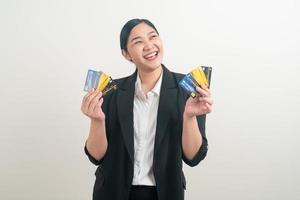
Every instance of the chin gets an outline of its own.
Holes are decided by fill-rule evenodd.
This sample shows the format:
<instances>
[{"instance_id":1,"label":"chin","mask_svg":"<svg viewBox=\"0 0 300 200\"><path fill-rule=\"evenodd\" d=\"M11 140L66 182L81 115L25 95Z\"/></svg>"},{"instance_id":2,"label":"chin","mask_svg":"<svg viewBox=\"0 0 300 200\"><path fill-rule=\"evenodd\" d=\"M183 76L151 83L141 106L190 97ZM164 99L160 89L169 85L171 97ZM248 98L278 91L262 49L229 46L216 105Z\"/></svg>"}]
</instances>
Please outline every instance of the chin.
<instances>
[{"instance_id":1,"label":"chin","mask_svg":"<svg viewBox=\"0 0 300 200\"><path fill-rule=\"evenodd\" d=\"M154 63L153 63L145 65L145 69L146 67L149 71L153 71L161 67L162 65L162 63L160 62L156 62Z\"/></svg>"},{"instance_id":2,"label":"chin","mask_svg":"<svg viewBox=\"0 0 300 200\"><path fill-rule=\"evenodd\" d=\"M161 57L157 57L156 59L151 61L147 60L140 60L143 61L139 64L137 65L140 66L142 70L149 72L154 71L162 66L162 61Z\"/></svg>"},{"instance_id":3,"label":"chin","mask_svg":"<svg viewBox=\"0 0 300 200\"><path fill-rule=\"evenodd\" d=\"M161 59L157 59L155 60L154 60L150 62L146 62L145 65L146 66L152 69L156 69L162 66L162 60Z\"/></svg>"}]
</instances>

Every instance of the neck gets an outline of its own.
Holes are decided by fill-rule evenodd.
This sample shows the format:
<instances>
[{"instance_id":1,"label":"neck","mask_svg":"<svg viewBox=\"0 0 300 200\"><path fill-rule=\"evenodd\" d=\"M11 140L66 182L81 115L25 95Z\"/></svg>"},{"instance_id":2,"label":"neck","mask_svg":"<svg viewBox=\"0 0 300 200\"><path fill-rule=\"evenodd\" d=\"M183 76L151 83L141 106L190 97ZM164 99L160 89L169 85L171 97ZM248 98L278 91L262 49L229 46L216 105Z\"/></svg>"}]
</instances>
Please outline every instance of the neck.
<instances>
[{"instance_id":1,"label":"neck","mask_svg":"<svg viewBox=\"0 0 300 200\"><path fill-rule=\"evenodd\" d=\"M146 71L138 70L138 74L141 80L141 84L144 94L146 94L153 89L155 85L159 79L163 69L162 70L162 66L159 67L152 71Z\"/></svg>"}]
</instances>

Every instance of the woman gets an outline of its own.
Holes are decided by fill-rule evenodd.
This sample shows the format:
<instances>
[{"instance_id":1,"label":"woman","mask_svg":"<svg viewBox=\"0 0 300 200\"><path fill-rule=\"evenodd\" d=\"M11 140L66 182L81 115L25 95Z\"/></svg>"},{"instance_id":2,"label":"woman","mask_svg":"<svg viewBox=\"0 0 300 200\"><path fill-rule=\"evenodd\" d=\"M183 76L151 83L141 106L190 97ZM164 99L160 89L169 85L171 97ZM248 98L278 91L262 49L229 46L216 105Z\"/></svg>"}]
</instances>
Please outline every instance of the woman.
<instances>
[{"instance_id":1,"label":"woman","mask_svg":"<svg viewBox=\"0 0 300 200\"><path fill-rule=\"evenodd\" d=\"M205 134L205 114L211 112L212 102L209 89L204 86L198 87L197 91L202 95L194 99L187 96L177 84L184 75L171 72L162 64L163 52L163 46L158 32L155 27L150 21L143 19L132 19L125 24L121 31L120 40L122 53L124 58L136 65L136 72L130 76L116 80L119 89L102 97L102 93L97 91L89 91L83 99L81 111L91 119L90 130L85 147L85 151L91 162L99 166L95 172L96 178L93 193L93 200L153 200L157 199L162 200L184 200L185 179L182 169L182 160L190 166L196 166L207 154L207 140Z\"/></svg>"}]
</instances>

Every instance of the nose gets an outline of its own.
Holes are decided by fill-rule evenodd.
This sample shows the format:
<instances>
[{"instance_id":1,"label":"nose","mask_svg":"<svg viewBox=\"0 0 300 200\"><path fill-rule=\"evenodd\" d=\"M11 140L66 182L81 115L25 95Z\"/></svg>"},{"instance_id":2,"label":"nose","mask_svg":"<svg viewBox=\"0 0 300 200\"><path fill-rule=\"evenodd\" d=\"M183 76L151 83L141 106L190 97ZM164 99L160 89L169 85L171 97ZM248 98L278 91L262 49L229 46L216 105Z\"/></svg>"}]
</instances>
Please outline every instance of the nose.
<instances>
[{"instance_id":1,"label":"nose","mask_svg":"<svg viewBox=\"0 0 300 200\"><path fill-rule=\"evenodd\" d=\"M147 51L148 51L154 48L154 46L152 42L148 40L146 41L145 42L144 50Z\"/></svg>"}]
</instances>

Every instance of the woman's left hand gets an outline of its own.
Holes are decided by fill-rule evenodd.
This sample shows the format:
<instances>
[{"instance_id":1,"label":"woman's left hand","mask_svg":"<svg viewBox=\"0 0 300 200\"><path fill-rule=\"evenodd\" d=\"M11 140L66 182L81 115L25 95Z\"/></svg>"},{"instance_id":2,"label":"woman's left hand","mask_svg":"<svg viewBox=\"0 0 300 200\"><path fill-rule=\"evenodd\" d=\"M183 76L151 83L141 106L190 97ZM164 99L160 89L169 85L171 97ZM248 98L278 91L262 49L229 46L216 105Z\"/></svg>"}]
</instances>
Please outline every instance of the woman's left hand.
<instances>
[{"instance_id":1,"label":"woman's left hand","mask_svg":"<svg viewBox=\"0 0 300 200\"><path fill-rule=\"evenodd\" d=\"M192 117L197 116L209 113L212 111L212 106L213 102L211 98L210 90L206 87L203 85L200 86L202 87L196 87L196 89L201 95L194 98L190 97L189 98L186 103L184 113L185 116Z\"/></svg>"}]
</instances>

